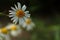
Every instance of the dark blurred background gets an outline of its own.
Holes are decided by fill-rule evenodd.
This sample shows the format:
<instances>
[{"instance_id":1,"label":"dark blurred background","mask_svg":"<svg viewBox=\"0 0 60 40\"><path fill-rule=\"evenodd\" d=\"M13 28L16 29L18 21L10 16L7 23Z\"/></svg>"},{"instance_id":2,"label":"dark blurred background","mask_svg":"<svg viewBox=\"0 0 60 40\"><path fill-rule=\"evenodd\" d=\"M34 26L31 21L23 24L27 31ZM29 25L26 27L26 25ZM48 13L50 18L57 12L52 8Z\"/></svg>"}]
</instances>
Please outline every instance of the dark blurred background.
<instances>
[{"instance_id":1,"label":"dark blurred background","mask_svg":"<svg viewBox=\"0 0 60 40\"><path fill-rule=\"evenodd\" d=\"M7 13L8 15L8 10L12 7L10 6L14 6L14 3L15 5L18 1L19 2L23 5L24 3L26 5L28 10L30 10L30 12L33 17L37 17L41 18L45 20L45 19L50 21L55 22L57 21L56 18L60 16L60 0L1 0L0 3L0 11L3 12ZM54 20L55 20L56 21L54 21Z\"/></svg>"},{"instance_id":2,"label":"dark blurred background","mask_svg":"<svg viewBox=\"0 0 60 40\"><path fill-rule=\"evenodd\" d=\"M23 7L24 3L27 7L27 10L29 10L31 15L31 17L36 24L36 28L33 30L32 35L32 39L30 40L60 40L60 24L59 26L60 22L60 0L1 0L0 3L0 12L3 14L9 15L7 14L9 14L8 10L12 9L11 8L12 5L14 8L14 4L18 4L16 3L19 2L22 4ZM6 25L9 21L10 23L10 18L6 16L5 15L0 15L0 18L1 24Z\"/></svg>"}]
</instances>

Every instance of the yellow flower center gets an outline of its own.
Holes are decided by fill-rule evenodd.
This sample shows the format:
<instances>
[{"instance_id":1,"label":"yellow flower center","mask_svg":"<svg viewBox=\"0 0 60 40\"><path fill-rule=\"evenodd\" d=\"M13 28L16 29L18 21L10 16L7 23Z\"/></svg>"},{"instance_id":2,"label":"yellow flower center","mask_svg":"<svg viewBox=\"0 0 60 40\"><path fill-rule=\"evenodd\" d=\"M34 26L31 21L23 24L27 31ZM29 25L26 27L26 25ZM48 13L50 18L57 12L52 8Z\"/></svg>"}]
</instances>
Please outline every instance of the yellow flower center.
<instances>
[{"instance_id":1,"label":"yellow flower center","mask_svg":"<svg viewBox=\"0 0 60 40\"><path fill-rule=\"evenodd\" d=\"M2 33L7 34L8 32L9 31L5 28L2 28L1 31Z\"/></svg>"},{"instance_id":2,"label":"yellow flower center","mask_svg":"<svg viewBox=\"0 0 60 40\"><path fill-rule=\"evenodd\" d=\"M17 30L16 25L12 25L14 26L11 26L11 30L16 30L16 28Z\"/></svg>"},{"instance_id":3,"label":"yellow flower center","mask_svg":"<svg viewBox=\"0 0 60 40\"><path fill-rule=\"evenodd\" d=\"M16 16L19 17L23 17L25 14L22 10L18 10L16 13Z\"/></svg>"},{"instance_id":4,"label":"yellow flower center","mask_svg":"<svg viewBox=\"0 0 60 40\"><path fill-rule=\"evenodd\" d=\"M31 22L31 20L30 19L26 19L26 24L30 24Z\"/></svg>"}]
</instances>

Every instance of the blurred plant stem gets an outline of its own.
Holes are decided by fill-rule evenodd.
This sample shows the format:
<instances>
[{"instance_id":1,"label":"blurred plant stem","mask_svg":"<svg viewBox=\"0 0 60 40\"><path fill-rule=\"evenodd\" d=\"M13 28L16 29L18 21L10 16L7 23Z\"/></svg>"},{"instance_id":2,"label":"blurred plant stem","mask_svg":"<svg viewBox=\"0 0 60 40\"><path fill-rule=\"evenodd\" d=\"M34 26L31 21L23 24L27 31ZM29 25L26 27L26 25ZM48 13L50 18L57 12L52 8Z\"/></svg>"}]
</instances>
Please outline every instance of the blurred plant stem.
<instances>
[{"instance_id":1,"label":"blurred plant stem","mask_svg":"<svg viewBox=\"0 0 60 40\"><path fill-rule=\"evenodd\" d=\"M55 34L55 40L59 40L59 27L58 27Z\"/></svg>"},{"instance_id":2,"label":"blurred plant stem","mask_svg":"<svg viewBox=\"0 0 60 40\"><path fill-rule=\"evenodd\" d=\"M1 11L0 15L4 16L8 16L10 15L3 14Z\"/></svg>"}]
</instances>

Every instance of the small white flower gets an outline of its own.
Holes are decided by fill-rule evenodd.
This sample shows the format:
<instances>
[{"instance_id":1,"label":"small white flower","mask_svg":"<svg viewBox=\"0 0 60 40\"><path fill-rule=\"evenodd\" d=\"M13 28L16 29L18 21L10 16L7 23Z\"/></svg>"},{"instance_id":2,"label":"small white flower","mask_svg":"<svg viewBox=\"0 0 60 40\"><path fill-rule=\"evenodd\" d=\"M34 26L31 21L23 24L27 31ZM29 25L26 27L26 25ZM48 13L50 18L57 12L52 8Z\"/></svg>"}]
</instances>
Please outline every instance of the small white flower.
<instances>
[{"instance_id":1,"label":"small white flower","mask_svg":"<svg viewBox=\"0 0 60 40\"><path fill-rule=\"evenodd\" d=\"M21 9L21 4L18 2L17 1L18 6L15 5L15 8L13 7L10 8L13 9L8 11L10 12L9 15L10 13L9 17L13 17L10 19L14 21L12 22L16 24L19 22L19 24L20 26L23 22L24 24L25 19L28 17L30 17L29 11L26 11L26 6L24 4Z\"/></svg>"},{"instance_id":2,"label":"small white flower","mask_svg":"<svg viewBox=\"0 0 60 40\"><path fill-rule=\"evenodd\" d=\"M10 37L7 29L5 28L1 28L0 31L0 36L1 36L3 40L10 40Z\"/></svg>"},{"instance_id":3,"label":"small white flower","mask_svg":"<svg viewBox=\"0 0 60 40\"><path fill-rule=\"evenodd\" d=\"M8 24L6 27L7 29L12 30L20 29L19 25L13 24Z\"/></svg>"},{"instance_id":4,"label":"small white flower","mask_svg":"<svg viewBox=\"0 0 60 40\"><path fill-rule=\"evenodd\" d=\"M11 28L16 29L18 27L20 27L14 24L11 24L11 23L6 26L6 27L9 31Z\"/></svg>"},{"instance_id":5,"label":"small white flower","mask_svg":"<svg viewBox=\"0 0 60 40\"><path fill-rule=\"evenodd\" d=\"M20 25L13 24L9 24L6 28L12 31L10 31L11 36L15 37L19 35L21 32L22 31L20 27L18 26Z\"/></svg>"},{"instance_id":6,"label":"small white flower","mask_svg":"<svg viewBox=\"0 0 60 40\"><path fill-rule=\"evenodd\" d=\"M31 20L29 17L27 20L26 18L26 20L23 24L23 28L25 28L29 31L30 30L32 30L35 25Z\"/></svg>"}]
</instances>

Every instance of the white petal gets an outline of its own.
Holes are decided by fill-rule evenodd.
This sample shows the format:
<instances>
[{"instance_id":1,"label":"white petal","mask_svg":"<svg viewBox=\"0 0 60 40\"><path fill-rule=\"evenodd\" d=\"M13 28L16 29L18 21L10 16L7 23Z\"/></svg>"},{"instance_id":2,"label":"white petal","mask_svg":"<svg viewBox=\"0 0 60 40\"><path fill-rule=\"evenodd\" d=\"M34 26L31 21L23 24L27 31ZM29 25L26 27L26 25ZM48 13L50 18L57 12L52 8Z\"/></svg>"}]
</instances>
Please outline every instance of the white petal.
<instances>
[{"instance_id":1,"label":"white petal","mask_svg":"<svg viewBox=\"0 0 60 40\"><path fill-rule=\"evenodd\" d=\"M29 13L28 15L29 11L26 11L24 12L26 17L30 17L30 15Z\"/></svg>"},{"instance_id":2,"label":"white petal","mask_svg":"<svg viewBox=\"0 0 60 40\"><path fill-rule=\"evenodd\" d=\"M15 11L17 10L13 7L10 8Z\"/></svg>"},{"instance_id":3,"label":"white petal","mask_svg":"<svg viewBox=\"0 0 60 40\"><path fill-rule=\"evenodd\" d=\"M24 23L24 19L22 18L21 17L21 22Z\"/></svg>"},{"instance_id":4,"label":"white petal","mask_svg":"<svg viewBox=\"0 0 60 40\"><path fill-rule=\"evenodd\" d=\"M16 30L14 31L12 31L10 32L13 37L19 36L18 35L18 34Z\"/></svg>"},{"instance_id":5,"label":"white petal","mask_svg":"<svg viewBox=\"0 0 60 40\"><path fill-rule=\"evenodd\" d=\"M21 26L24 22L23 18L19 18L19 23Z\"/></svg>"},{"instance_id":6,"label":"white petal","mask_svg":"<svg viewBox=\"0 0 60 40\"><path fill-rule=\"evenodd\" d=\"M9 17L14 17L16 15L9 15Z\"/></svg>"},{"instance_id":7,"label":"white petal","mask_svg":"<svg viewBox=\"0 0 60 40\"><path fill-rule=\"evenodd\" d=\"M32 22L28 25L27 24L27 29L28 31L34 29L32 28L36 25Z\"/></svg>"},{"instance_id":8,"label":"white petal","mask_svg":"<svg viewBox=\"0 0 60 40\"><path fill-rule=\"evenodd\" d=\"M23 4L22 10L25 11L26 10L26 6L24 5Z\"/></svg>"},{"instance_id":9,"label":"white petal","mask_svg":"<svg viewBox=\"0 0 60 40\"><path fill-rule=\"evenodd\" d=\"M23 12L27 14L30 12L28 11Z\"/></svg>"},{"instance_id":10,"label":"white petal","mask_svg":"<svg viewBox=\"0 0 60 40\"><path fill-rule=\"evenodd\" d=\"M12 18L10 19L13 20L16 18L14 17Z\"/></svg>"},{"instance_id":11,"label":"white petal","mask_svg":"<svg viewBox=\"0 0 60 40\"><path fill-rule=\"evenodd\" d=\"M13 13L8 13L11 14L15 14L17 12L11 12Z\"/></svg>"},{"instance_id":12,"label":"white petal","mask_svg":"<svg viewBox=\"0 0 60 40\"><path fill-rule=\"evenodd\" d=\"M11 18L11 20L13 20L17 18L18 17L15 17Z\"/></svg>"},{"instance_id":13,"label":"white petal","mask_svg":"<svg viewBox=\"0 0 60 40\"><path fill-rule=\"evenodd\" d=\"M21 9L21 5L18 1L17 3L18 5L18 9Z\"/></svg>"},{"instance_id":14,"label":"white petal","mask_svg":"<svg viewBox=\"0 0 60 40\"><path fill-rule=\"evenodd\" d=\"M30 17L30 14L25 14L26 17Z\"/></svg>"},{"instance_id":15,"label":"white petal","mask_svg":"<svg viewBox=\"0 0 60 40\"><path fill-rule=\"evenodd\" d=\"M26 18L28 17L24 17L24 20L28 19Z\"/></svg>"},{"instance_id":16,"label":"white petal","mask_svg":"<svg viewBox=\"0 0 60 40\"><path fill-rule=\"evenodd\" d=\"M32 30L32 28L29 24L27 27L28 32L30 30Z\"/></svg>"},{"instance_id":17,"label":"white petal","mask_svg":"<svg viewBox=\"0 0 60 40\"><path fill-rule=\"evenodd\" d=\"M14 18L13 23L16 22L17 19L15 19Z\"/></svg>"},{"instance_id":18,"label":"white petal","mask_svg":"<svg viewBox=\"0 0 60 40\"><path fill-rule=\"evenodd\" d=\"M18 9L16 5L15 4L16 11Z\"/></svg>"},{"instance_id":19,"label":"white petal","mask_svg":"<svg viewBox=\"0 0 60 40\"><path fill-rule=\"evenodd\" d=\"M10 10L8 11L10 12L14 12L16 11Z\"/></svg>"},{"instance_id":20,"label":"white petal","mask_svg":"<svg viewBox=\"0 0 60 40\"><path fill-rule=\"evenodd\" d=\"M18 21L18 18L15 22L16 25Z\"/></svg>"},{"instance_id":21,"label":"white petal","mask_svg":"<svg viewBox=\"0 0 60 40\"><path fill-rule=\"evenodd\" d=\"M27 24L26 26L26 23L23 23L22 27L23 25L23 28L26 28Z\"/></svg>"},{"instance_id":22,"label":"white petal","mask_svg":"<svg viewBox=\"0 0 60 40\"><path fill-rule=\"evenodd\" d=\"M18 21L18 16L13 22L14 24L14 21L16 25Z\"/></svg>"}]
</instances>

